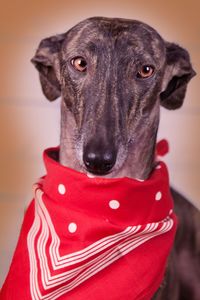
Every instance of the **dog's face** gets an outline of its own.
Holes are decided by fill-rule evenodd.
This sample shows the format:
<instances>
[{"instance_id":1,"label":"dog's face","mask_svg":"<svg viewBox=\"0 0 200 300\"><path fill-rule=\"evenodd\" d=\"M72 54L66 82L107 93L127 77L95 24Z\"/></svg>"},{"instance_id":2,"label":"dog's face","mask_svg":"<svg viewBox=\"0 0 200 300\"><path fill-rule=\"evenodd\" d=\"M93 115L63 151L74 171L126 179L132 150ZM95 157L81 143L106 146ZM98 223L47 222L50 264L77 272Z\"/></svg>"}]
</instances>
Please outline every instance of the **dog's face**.
<instances>
[{"instance_id":1,"label":"dog's face","mask_svg":"<svg viewBox=\"0 0 200 300\"><path fill-rule=\"evenodd\" d=\"M194 74L190 62L188 53L179 46L165 42L155 30L142 22L121 19L91 18L80 23L64 34L44 39L41 43L32 61L39 71L43 92L50 101L62 95L60 162L78 170L111 177L118 176L127 176L145 179L149 174L153 166L157 130L159 121L160 104L169 109L176 109L182 105L186 90L187 84Z\"/></svg>"}]
</instances>

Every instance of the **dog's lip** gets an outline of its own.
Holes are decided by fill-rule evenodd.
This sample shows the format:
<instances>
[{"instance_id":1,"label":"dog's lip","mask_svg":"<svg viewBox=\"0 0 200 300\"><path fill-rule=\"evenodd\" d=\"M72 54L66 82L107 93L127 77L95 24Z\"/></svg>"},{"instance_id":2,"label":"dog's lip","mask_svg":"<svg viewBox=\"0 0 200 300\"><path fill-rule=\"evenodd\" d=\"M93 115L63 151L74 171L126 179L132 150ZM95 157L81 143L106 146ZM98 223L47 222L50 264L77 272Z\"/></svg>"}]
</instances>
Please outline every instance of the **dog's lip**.
<instances>
[{"instance_id":1,"label":"dog's lip","mask_svg":"<svg viewBox=\"0 0 200 300\"><path fill-rule=\"evenodd\" d=\"M99 172L95 170L94 172L92 171L90 171L90 169L85 167L84 165L83 168L83 172L87 174L88 176L88 177L92 178L97 177L105 177L110 174L113 173L114 169L115 168L110 169L109 171L105 171L103 172L99 171Z\"/></svg>"},{"instance_id":2,"label":"dog's lip","mask_svg":"<svg viewBox=\"0 0 200 300\"><path fill-rule=\"evenodd\" d=\"M88 170L85 168L84 168L83 172L90 178L94 178L98 177L103 178L103 177L107 178L106 177L110 175L108 174L112 174L114 170L109 170L111 171L102 174L100 173L93 173Z\"/></svg>"},{"instance_id":3,"label":"dog's lip","mask_svg":"<svg viewBox=\"0 0 200 300\"><path fill-rule=\"evenodd\" d=\"M111 172L104 175L100 175L91 173L87 171L86 173L87 177L91 179L98 178L103 178L107 179L120 178L125 177L130 178L136 181L141 182L141 183L146 181L146 179L133 178L131 177L125 176L119 177L121 176L117 177L119 176L110 176L108 175L113 173Z\"/></svg>"},{"instance_id":4,"label":"dog's lip","mask_svg":"<svg viewBox=\"0 0 200 300\"><path fill-rule=\"evenodd\" d=\"M90 178L101 177L105 177L110 174L113 172L111 171L106 173L100 174L102 173L95 173L89 172L87 169L86 171L86 175Z\"/></svg>"},{"instance_id":5,"label":"dog's lip","mask_svg":"<svg viewBox=\"0 0 200 300\"><path fill-rule=\"evenodd\" d=\"M94 178L97 177L93 174L89 172L86 173L89 178Z\"/></svg>"}]
</instances>

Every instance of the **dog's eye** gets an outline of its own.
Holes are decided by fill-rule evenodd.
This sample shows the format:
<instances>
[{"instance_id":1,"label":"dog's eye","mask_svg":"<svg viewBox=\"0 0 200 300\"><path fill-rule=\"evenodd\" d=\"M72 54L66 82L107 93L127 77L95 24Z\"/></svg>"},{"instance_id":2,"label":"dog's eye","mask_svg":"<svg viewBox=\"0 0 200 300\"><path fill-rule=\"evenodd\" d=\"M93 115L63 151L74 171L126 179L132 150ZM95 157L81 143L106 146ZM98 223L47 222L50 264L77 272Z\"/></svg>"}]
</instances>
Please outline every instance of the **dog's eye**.
<instances>
[{"instance_id":1,"label":"dog's eye","mask_svg":"<svg viewBox=\"0 0 200 300\"><path fill-rule=\"evenodd\" d=\"M153 75L154 71L154 67L153 67L149 65L146 65L142 66L142 68L138 71L137 76L137 77L142 78L148 78Z\"/></svg>"},{"instance_id":2,"label":"dog's eye","mask_svg":"<svg viewBox=\"0 0 200 300\"><path fill-rule=\"evenodd\" d=\"M71 61L71 63L74 68L75 69L80 72L85 72L87 69L87 64L86 60L82 57L75 57L77 58L73 58Z\"/></svg>"}]
</instances>

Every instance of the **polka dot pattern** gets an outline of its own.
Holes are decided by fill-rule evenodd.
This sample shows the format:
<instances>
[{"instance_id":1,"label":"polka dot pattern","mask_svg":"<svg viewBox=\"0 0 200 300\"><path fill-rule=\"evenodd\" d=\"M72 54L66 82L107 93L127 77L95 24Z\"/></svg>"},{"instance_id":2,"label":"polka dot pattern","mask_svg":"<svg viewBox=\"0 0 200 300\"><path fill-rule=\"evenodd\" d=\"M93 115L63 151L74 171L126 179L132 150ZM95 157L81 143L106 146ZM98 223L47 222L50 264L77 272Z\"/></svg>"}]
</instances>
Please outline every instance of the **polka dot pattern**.
<instances>
[{"instance_id":1,"label":"polka dot pattern","mask_svg":"<svg viewBox=\"0 0 200 300\"><path fill-rule=\"evenodd\" d=\"M103 193L102 195L102 199L98 199L98 203L101 203L102 209L102 211L106 213L108 218L105 222L110 222L110 218L116 218L114 217L119 215L113 212L118 211L123 216L124 212L124 210L127 215L128 213L128 209L126 209L126 205L124 202L125 199L121 199L120 193L118 197L116 192L115 190L115 195L112 199L112 195L113 194L108 191L107 197L106 195L107 201L105 198ZM66 203L71 201L71 193L72 192L68 193L68 183L67 185L64 179L63 182L61 177L60 180L56 183L55 188L55 192L60 195L60 200L63 195L63 200L69 200ZM165 200L163 192L164 192L162 186L157 186L157 190L156 187L155 187L151 189L146 198L150 200L153 204L154 201L158 203L160 208L159 201L163 199L164 200ZM77 231L78 226L79 228L79 223L74 222L73 219L72 220L68 220L68 222L66 225L67 232L70 234L75 234ZM84 174L89 178L95 178L94 174L89 173ZM154 168L159 169L163 169L162 164L159 164ZM138 178L134 178L139 182L144 182L147 180L142 180ZM173 211L169 209L168 213L169 217L171 215ZM137 198L140 198L140 194L138 192ZM160 170L159 172L155 172L155 174L160 174ZM141 193L141 197L143 197L143 193ZM94 181L94 186L96 183L96 181ZM92 183L88 181L90 185ZM164 201L160 202L160 203L164 203ZM126 203L128 203L127 200ZM98 184L99 186L99 181ZM139 186L138 184L137 187ZM69 189L70 191L70 186Z\"/></svg>"},{"instance_id":2,"label":"polka dot pattern","mask_svg":"<svg viewBox=\"0 0 200 300\"><path fill-rule=\"evenodd\" d=\"M58 186L58 190L59 194L64 195L66 192L66 188L63 184L59 184Z\"/></svg>"},{"instance_id":3,"label":"polka dot pattern","mask_svg":"<svg viewBox=\"0 0 200 300\"><path fill-rule=\"evenodd\" d=\"M119 208L120 206L120 204L118 200L110 200L109 205L111 209L115 209L114 210Z\"/></svg>"},{"instance_id":4,"label":"polka dot pattern","mask_svg":"<svg viewBox=\"0 0 200 300\"><path fill-rule=\"evenodd\" d=\"M71 233L75 233L77 230L77 224L73 222L69 224L68 227L68 231Z\"/></svg>"},{"instance_id":5,"label":"polka dot pattern","mask_svg":"<svg viewBox=\"0 0 200 300\"><path fill-rule=\"evenodd\" d=\"M162 196L162 193L159 191L158 191L155 196L155 200L157 201L161 200Z\"/></svg>"},{"instance_id":6,"label":"polka dot pattern","mask_svg":"<svg viewBox=\"0 0 200 300\"><path fill-rule=\"evenodd\" d=\"M159 163L156 167L156 169L161 169L161 165Z\"/></svg>"}]
</instances>

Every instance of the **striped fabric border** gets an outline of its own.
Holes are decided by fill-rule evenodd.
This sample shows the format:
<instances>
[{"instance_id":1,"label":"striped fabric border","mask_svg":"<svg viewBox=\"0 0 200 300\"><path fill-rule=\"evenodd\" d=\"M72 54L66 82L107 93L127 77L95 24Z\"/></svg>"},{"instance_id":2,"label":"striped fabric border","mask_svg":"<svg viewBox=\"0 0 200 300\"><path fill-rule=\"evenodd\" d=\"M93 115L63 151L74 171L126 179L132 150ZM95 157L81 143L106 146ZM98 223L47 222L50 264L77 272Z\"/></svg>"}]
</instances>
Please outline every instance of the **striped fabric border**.
<instances>
[{"instance_id":1,"label":"striped fabric border","mask_svg":"<svg viewBox=\"0 0 200 300\"><path fill-rule=\"evenodd\" d=\"M35 195L35 218L28 234L27 240L30 266L30 287L31 295L33 300L55 300L64 294L72 290L79 285L113 263L121 257L125 255L147 241L168 231L173 227L173 220L169 217L160 222L146 224L148 225L129 226L119 233L108 236L99 240L87 247L79 251L61 256L59 250L60 244L60 240L56 232L47 209L43 201L43 191L37 186ZM51 241L50 246L48 241Z\"/></svg>"}]
</instances>

